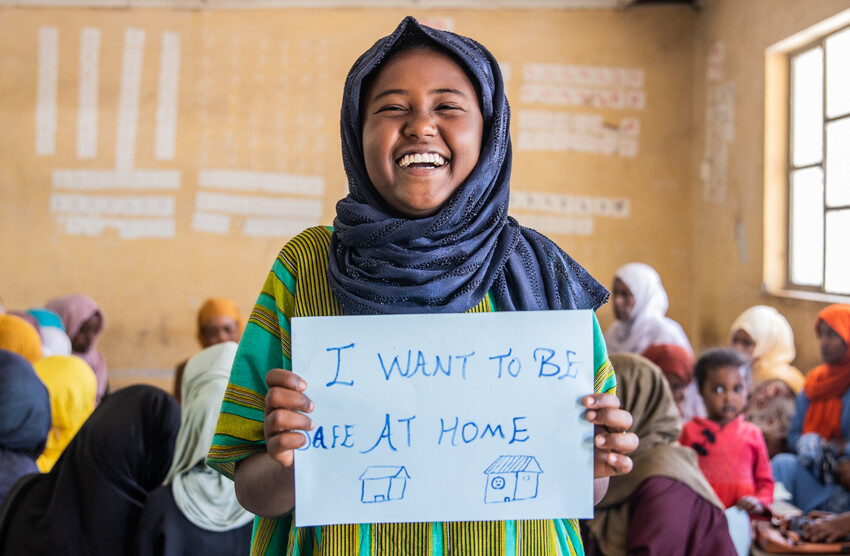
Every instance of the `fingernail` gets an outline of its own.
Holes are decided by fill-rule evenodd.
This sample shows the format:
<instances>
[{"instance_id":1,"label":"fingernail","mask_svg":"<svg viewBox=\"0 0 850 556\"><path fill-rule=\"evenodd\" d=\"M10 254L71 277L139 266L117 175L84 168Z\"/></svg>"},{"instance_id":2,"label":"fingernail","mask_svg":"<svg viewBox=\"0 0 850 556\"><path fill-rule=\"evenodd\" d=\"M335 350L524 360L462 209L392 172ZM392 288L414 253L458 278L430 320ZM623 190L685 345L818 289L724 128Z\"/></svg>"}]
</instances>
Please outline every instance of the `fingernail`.
<instances>
[{"instance_id":1,"label":"fingernail","mask_svg":"<svg viewBox=\"0 0 850 556\"><path fill-rule=\"evenodd\" d=\"M313 411L314 407L314 403L311 401L310 403L307 411Z\"/></svg>"},{"instance_id":2,"label":"fingernail","mask_svg":"<svg viewBox=\"0 0 850 556\"><path fill-rule=\"evenodd\" d=\"M605 437L601 436L597 436L596 438L596 442L597 446L601 447L605 445L606 444L606 440Z\"/></svg>"},{"instance_id":3,"label":"fingernail","mask_svg":"<svg viewBox=\"0 0 850 556\"><path fill-rule=\"evenodd\" d=\"M608 461L613 465L617 463L618 459L616 454L612 452L608 454Z\"/></svg>"},{"instance_id":4,"label":"fingernail","mask_svg":"<svg viewBox=\"0 0 850 556\"><path fill-rule=\"evenodd\" d=\"M596 401L594 397L588 396L585 401L587 406L590 407L594 406Z\"/></svg>"},{"instance_id":5,"label":"fingernail","mask_svg":"<svg viewBox=\"0 0 850 556\"><path fill-rule=\"evenodd\" d=\"M311 420L309 424L309 426L308 430L313 430L315 427L315 423Z\"/></svg>"},{"instance_id":6,"label":"fingernail","mask_svg":"<svg viewBox=\"0 0 850 556\"><path fill-rule=\"evenodd\" d=\"M588 421L591 421L597 418L597 412L593 411L589 411L586 413L586 417Z\"/></svg>"},{"instance_id":7,"label":"fingernail","mask_svg":"<svg viewBox=\"0 0 850 556\"><path fill-rule=\"evenodd\" d=\"M307 383L302 380L303 381L300 381L298 385L298 389L301 391L305 391L307 387Z\"/></svg>"}]
</instances>

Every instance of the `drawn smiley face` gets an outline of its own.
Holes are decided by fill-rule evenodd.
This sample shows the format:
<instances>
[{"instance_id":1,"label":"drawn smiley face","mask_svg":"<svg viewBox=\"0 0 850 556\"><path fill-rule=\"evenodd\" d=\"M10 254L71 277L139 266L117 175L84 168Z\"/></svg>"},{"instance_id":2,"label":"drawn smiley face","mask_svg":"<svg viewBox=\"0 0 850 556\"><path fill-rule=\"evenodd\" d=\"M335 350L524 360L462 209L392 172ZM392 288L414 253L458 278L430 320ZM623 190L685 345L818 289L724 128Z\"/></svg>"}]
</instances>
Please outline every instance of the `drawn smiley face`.
<instances>
[{"instance_id":1,"label":"drawn smiley face","mask_svg":"<svg viewBox=\"0 0 850 556\"><path fill-rule=\"evenodd\" d=\"M495 477L491 480L491 485L493 489L500 490L504 488L506 484L505 479L502 477L497 477L499 476Z\"/></svg>"}]
</instances>

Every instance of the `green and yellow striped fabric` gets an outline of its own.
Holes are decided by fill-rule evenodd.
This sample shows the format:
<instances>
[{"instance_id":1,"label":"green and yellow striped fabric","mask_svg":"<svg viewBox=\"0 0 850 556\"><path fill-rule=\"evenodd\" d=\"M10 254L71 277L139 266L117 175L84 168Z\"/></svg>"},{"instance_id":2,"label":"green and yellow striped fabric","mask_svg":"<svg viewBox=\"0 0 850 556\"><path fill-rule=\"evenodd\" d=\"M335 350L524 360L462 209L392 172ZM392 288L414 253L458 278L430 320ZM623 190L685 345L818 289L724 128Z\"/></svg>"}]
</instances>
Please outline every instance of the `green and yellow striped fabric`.
<instances>
[{"instance_id":1,"label":"green and yellow striped fabric","mask_svg":"<svg viewBox=\"0 0 850 556\"><path fill-rule=\"evenodd\" d=\"M207 464L232 480L236 462L265 449L263 430L265 384L265 374L272 368L291 369L290 318L302 316L331 316L343 314L327 282L328 248L332 228L314 227L303 232L286 244L274 262L241 339L222 406L214 439L207 460ZM577 520L565 520L337 525L289 529L290 519L255 518L251 555L335 556L562 556L583 554ZM615 392L615 379L599 324L594 317L594 345L595 391ZM488 312L498 310L489 293L471 312Z\"/></svg>"}]
</instances>

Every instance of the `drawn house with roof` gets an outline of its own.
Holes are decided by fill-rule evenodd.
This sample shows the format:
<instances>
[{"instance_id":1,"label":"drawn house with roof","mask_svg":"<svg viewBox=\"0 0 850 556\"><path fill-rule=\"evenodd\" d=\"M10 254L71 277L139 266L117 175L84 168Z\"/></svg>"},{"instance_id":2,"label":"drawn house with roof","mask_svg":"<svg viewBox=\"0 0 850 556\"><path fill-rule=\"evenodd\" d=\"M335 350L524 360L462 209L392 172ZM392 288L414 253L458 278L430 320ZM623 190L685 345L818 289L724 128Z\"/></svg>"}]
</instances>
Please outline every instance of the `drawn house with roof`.
<instances>
[{"instance_id":1,"label":"drawn house with roof","mask_svg":"<svg viewBox=\"0 0 850 556\"><path fill-rule=\"evenodd\" d=\"M410 477L404 466L370 466L360 475L361 487L361 503L376 503L403 499L406 486L406 482Z\"/></svg>"},{"instance_id":2,"label":"drawn house with roof","mask_svg":"<svg viewBox=\"0 0 850 556\"><path fill-rule=\"evenodd\" d=\"M487 477L487 483L485 493L485 503L509 502L520 500L536 498L538 489L539 475L543 472L537 460L532 456L517 455L512 457L503 455L491 463L484 472Z\"/></svg>"}]
</instances>

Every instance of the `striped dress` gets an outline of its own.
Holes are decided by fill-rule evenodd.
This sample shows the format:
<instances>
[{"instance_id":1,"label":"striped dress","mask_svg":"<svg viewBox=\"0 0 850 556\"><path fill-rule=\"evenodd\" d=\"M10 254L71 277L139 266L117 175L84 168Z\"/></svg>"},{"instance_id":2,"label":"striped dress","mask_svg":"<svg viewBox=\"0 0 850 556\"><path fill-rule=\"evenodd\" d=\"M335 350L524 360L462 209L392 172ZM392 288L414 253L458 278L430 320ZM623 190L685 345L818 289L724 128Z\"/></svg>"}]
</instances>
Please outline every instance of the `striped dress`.
<instances>
[{"instance_id":1,"label":"striped dress","mask_svg":"<svg viewBox=\"0 0 850 556\"><path fill-rule=\"evenodd\" d=\"M236 462L265 449L263 426L267 371L273 368L291 369L290 318L302 316L335 316L343 313L327 282L328 248L332 228L314 227L303 232L286 244L275 260L241 339L207 461L209 465L232 480ZM551 556L584 554L577 521L572 519L551 520L337 525L289 529L290 518L255 518L251 555L330 556L519 556ZM594 349L595 391L614 392L615 377L608 359L602 332L594 316ZM498 310L489 294L469 312L488 312Z\"/></svg>"}]
</instances>

